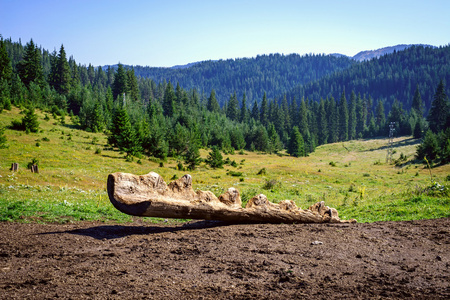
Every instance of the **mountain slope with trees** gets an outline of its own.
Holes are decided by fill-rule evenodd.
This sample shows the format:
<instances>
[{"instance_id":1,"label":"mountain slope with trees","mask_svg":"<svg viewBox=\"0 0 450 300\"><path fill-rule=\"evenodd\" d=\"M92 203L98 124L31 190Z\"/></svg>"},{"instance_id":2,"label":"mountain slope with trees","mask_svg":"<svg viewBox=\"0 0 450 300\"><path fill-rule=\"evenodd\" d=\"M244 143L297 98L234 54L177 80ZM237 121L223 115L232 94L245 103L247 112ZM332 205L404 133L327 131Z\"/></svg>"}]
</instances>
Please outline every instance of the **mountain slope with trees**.
<instances>
[{"instance_id":1,"label":"mountain slope with trees","mask_svg":"<svg viewBox=\"0 0 450 300\"><path fill-rule=\"evenodd\" d=\"M69 114L75 124L86 131L107 133L110 146L126 153L127 160L144 155L154 156L163 160L168 156L176 157L189 168L194 168L199 162L199 148L220 150L226 153L244 149L271 153L286 150L291 156L306 156L322 144L348 141L357 138L387 135L390 122L395 122L396 134L423 137L428 128L444 139L444 143L436 146L430 137L437 159L445 163L450 120L446 83L449 78L449 47L434 49L422 47L412 47L407 50L362 63L353 63L350 67L299 87L290 94L285 94L278 99L269 96L264 89L257 89L262 98L250 100L245 90L235 91L222 101L221 106L215 89L221 90L226 81L220 81L208 92L194 88L186 89L177 82L163 80L159 82L136 75L136 70L119 64L117 69L78 65L73 57L67 58L63 45L51 53L38 47L32 40L24 45L0 38L0 112L13 106L22 107L28 118L13 123L11 127L23 130L27 122L33 118L33 108L40 108L64 122L64 116ZM307 56L302 59L324 63L322 69L313 63L304 65L311 73L302 74L303 78L312 78L330 66L326 61L334 61L332 57L318 56ZM276 62L284 57L275 55L258 58L269 64L263 73L270 69L269 62ZM222 70L224 78L235 73ZM230 69L239 69L228 60ZM272 82L271 77L265 77L265 82ZM283 75L275 70L274 77ZM196 68L200 63L186 69ZM251 64L250 59L244 63Z\"/></svg>"},{"instance_id":2,"label":"mountain slope with trees","mask_svg":"<svg viewBox=\"0 0 450 300\"><path fill-rule=\"evenodd\" d=\"M413 46L403 51L387 54L379 58L353 65L348 69L326 76L319 80L298 86L286 94L288 98L300 99L304 97L316 101L331 96L338 98L344 89L348 92L353 91L357 94L369 96L374 100L382 101L386 111L391 110L395 100L402 104L403 108L407 110L411 109L414 93L417 87L425 104L425 113L429 110L433 97L435 88L441 79L450 84L450 46L436 48L420 46ZM450 89L447 85L447 94Z\"/></svg>"},{"instance_id":3,"label":"mountain slope with trees","mask_svg":"<svg viewBox=\"0 0 450 300\"><path fill-rule=\"evenodd\" d=\"M345 57L337 57L326 55L307 55L301 56L297 54L284 55L280 54L272 54L268 55L260 55L254 58L244 58L213 61L205 61L196 63L184 68L162 68L133 66L136 76L149 78L156 82L170 81L178 84L185 89L194 89L198 91L208 93L214 88L218 102L222 106L228 98L235 93L241 98L245 91L247 100L251 103L256 100L259 104L265 92L268 98L273 98L290 90L299 84L315 81L328 74L346 69L355 63L352 59Z\"/></svg>"}]
</instances>

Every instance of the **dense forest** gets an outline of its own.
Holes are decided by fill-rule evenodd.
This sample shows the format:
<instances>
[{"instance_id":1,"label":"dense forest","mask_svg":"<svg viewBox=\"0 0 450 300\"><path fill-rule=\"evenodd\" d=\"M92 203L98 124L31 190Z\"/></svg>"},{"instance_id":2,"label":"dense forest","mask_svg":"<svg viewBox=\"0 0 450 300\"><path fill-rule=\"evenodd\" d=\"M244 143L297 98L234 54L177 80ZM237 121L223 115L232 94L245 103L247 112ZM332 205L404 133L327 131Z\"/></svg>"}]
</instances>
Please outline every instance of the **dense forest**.
<instances>
[{"instance_id":1,"label":"dense forest","mask_svg":"<svg viewBox=\"0 0 450 300\"><path fill-rule=\"evenodd\" d=\"M169 156L176 157L192 170L200 162L199 148L213 148L207 162L214 167L220 150L226 153L244 149L272 153L286 149L289 154L298 157L308 155L320 144L345 141L353 139L388 135L390 122L395 122L397 135L413 135L431 143L433 147L419 149L418 157L430 156L430 151L435 151L434 159L445 162L450 151L450 110L445 83L449 77L449 46L436 49L418 47L361 63L321 55L300 57L305 62L299 70L287 63L280 69L272 70L275 79L271 79L271 66L286 58L296 60L296 56L273 55L227 62L228 69L260 70L258 80L238 71L240 81L251 80L258 83L252 93L253 101L249 100L246 90L235 90L220 104L216 93L229 83L227 89L241 85L226 82L233 72L218 71L211 67L211 84L216 84L208 91L182 87L180 82L161 77L158 81L138 75L135 68L128 68L120 64L115 68L104 68L77 64L73 57L67 58L64 46L52 53L37 46L32 40L24 46L19 42L0 39L0 111L13 105L23 108L25 115L22 121L13 122L10 128L31 131L37 130L33 112L34 108L40 108L64 122L63 116L70 115L74 124L85 130L107 133L109 145L127 153L127 159L144 154L163 159ZM370 82L383 77L393 94L382 94L379 89L365 89L350 82ZM293 92L285 93L278 98L268 96L267 87L272 94L302 83ZM399 79L410 69L416 70L413 76L408 74L408 85L416 84L405 91L405 85ZM269 84L264 87L263 82L283 82L284 78L292 80L279 89ZM184 69L200 68L204 65L212 66L215 62L204 62ZM261 67L260 60L267 62L267 67ZM391 73L376 73L391 68ZM402 103L396 96L407 97ZM302 73L294 80L296 71ZM183 80L195 80L194 76ZM408 62L415 67L408 68Z\"/></svg>"},{"instance_id":2,"label":"dense forest","mask_svg":"<svg viewBox=\"0 0 450 300\"><path fill-rule=\"evenodd\" d=\"M348 91L353 91L358 94L365 94L378 101L382 101L386 110L390 111L395 100L402 104L404 110L410 110L415 92L417 88L424 102L425 113L430 109L436 87L440 80L450 83L450 46L435 48L437 47L411 46L405 50L382 56L380 58L355 64L345 70L331 74L317 81L299 85L288 93L288 97L307 97L316 101L329 96L338 97L344 88ZM447 95L450 89L447 85Z\"/></svg>"},{"instance_id":3,"label":"dense forest","mask_svg":"<svg viewBox=\"0 0 450 300\"><path fill-rule=\"evenodd\" d=\"M158 68L134 66L136 76L152 79L156 82L170 81L178 84L185 89L193 89L208 92L214 89L216 93L216 97L221 107L235 92L239 98L245 93L247 99L251 104L255 100L260 103L264 94L271 99L288 92L298 85L318 80L326 75L346 69L356 62L345 56L338 57L327 55L307 55L301 56L297 54L284 55L278 54L260 55L255 58L244 58L213 61L205 61L193 64L185 68Z\"/></svg>"}]
</instances>

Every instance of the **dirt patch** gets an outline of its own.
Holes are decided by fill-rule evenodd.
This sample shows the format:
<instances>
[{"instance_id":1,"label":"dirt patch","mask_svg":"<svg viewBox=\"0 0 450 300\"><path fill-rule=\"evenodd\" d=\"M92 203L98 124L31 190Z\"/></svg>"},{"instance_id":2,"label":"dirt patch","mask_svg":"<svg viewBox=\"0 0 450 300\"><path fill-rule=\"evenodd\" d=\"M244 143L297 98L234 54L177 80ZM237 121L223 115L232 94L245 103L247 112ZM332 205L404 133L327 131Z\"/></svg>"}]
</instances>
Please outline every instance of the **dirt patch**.
<instances>
[{"instance_id":1,"label":"dirt patch","mask_svg":"<svg viewBox=\"0 0 450 300\"><path fill-rule=\"evenodd\" d=\"M184 224L146 224L137 222L125 225L97 223L77 223L68 225L0 223L0 299L44 299L48 298L81 299L137 299L141 298L170 299L275 299L298 298L366 299L371 298L450 298L450 218L442 219L405 222L382 222L363 224L228 225L220 222L195 221Z\"/></svg>"}]
</instances>

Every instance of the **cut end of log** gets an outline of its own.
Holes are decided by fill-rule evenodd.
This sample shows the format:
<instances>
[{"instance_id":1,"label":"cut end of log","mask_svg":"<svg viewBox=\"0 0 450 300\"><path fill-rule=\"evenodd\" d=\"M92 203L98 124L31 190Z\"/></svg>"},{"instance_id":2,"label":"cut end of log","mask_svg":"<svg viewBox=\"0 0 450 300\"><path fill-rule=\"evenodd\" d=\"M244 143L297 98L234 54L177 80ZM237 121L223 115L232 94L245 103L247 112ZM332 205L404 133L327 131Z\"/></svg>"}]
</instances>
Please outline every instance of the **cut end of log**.
<instances>
[{"instance_id":1,"label":"cut end of log","mask_svg":"<svg viewBox=\"0 0 450 300\"><path fill-rule=\"evenodd\" d=\"M250 199L243 209L239 190L231 188L217 198L211 191L194 191L192 187L192 176L188 174L172 182L167 185L159 174L152 172L145 175L137 175L126 173L113 173L108 176L107 187L109 197L114 207L123 212L130 215L148 217L219 220L235 223L356 223L356 220L340 220L336 209L326 206L323 201L315 204L305 210L299 209L293 200L284 200L277 204L270 202L266 196L262 194L257 195Z\"/></svg>"}]
</instances>

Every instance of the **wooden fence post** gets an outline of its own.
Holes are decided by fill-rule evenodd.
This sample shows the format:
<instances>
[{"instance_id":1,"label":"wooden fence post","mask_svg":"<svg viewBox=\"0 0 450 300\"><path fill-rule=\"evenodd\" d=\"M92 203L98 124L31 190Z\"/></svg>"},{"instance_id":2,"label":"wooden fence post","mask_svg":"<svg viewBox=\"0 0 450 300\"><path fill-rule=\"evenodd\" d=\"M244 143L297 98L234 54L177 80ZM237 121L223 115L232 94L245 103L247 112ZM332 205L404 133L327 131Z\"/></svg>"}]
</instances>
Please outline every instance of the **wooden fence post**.
<instances>
[{"instance_id":1,"label":"wooden fence post","mask_svg":"<svg viewBox=\"0 0 450 300\"><path fill-rule=\"evenodd\" d=\"M18 171L19 166L18 163L12 163L12 165L10 169L10 170L14 172Z\"/></svg>"},{"instance_id":2,"label":"wooden fence post","mask_svg":"<svg viewBox=\"0 0 450 300\"><path fill-rule=\"evenodd\" d=\"M32 165L31 168L31 172L34 173L39 173L38 166L36 165Z\"/></svg>"}]
</instances>

